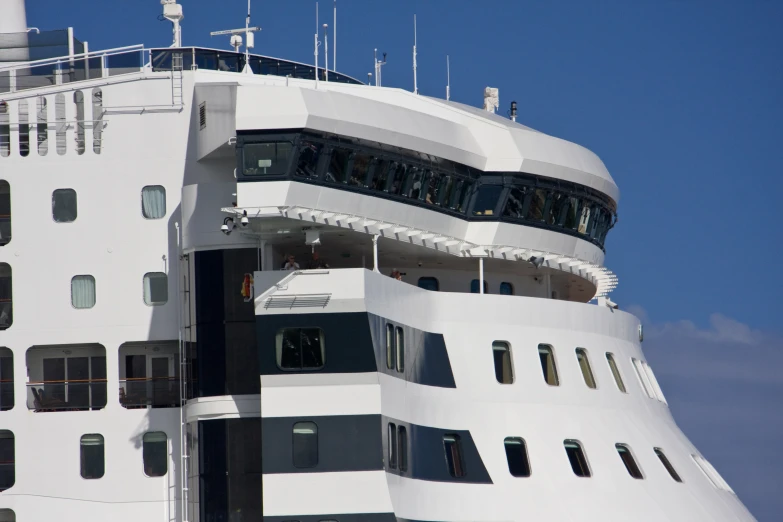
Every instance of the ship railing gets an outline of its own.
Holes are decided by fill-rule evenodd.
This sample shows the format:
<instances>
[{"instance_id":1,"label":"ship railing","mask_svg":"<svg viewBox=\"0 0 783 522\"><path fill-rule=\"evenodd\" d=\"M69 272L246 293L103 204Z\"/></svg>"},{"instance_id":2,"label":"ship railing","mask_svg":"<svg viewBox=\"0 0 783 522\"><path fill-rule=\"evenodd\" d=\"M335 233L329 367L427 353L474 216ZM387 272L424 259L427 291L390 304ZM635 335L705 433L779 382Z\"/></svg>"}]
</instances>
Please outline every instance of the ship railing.
<instances>
[{"instance_id":1,"label":"ship railing","mask_svg":"<svg viewBox=\"0 0 783 522\"><path fill-rule=\"evenodd\" d=\"M107 379L88 379L84 380L47 380L27 383L27 408L39 412L68 411L82 411L103 409L107 402Z\"/></svg>"},{"instance_id":2,"label":"ship railing","mask_svg":"<svg viewBox=\"0 0 783 522\"><path fill-rule=\"evenodd\" d=\"M15 64L0 67L0 93L12 93L29 89L60 85L87 80L105 78L118 75L141 72L150 62L150 51L141 44L130 46L84 53Z\"/></svg>"},{"instance_id":3,"label":"ship railing","mask_svg":"<svg viewBox=\"0 0 783 522\"><path fill-rule=\"evenodd\" d=\"M120 404L127 409L171 407L181 407L181 402L178 377L157 377L155 378L128 378L120 380Z\"/></svg>"}]
</instances>

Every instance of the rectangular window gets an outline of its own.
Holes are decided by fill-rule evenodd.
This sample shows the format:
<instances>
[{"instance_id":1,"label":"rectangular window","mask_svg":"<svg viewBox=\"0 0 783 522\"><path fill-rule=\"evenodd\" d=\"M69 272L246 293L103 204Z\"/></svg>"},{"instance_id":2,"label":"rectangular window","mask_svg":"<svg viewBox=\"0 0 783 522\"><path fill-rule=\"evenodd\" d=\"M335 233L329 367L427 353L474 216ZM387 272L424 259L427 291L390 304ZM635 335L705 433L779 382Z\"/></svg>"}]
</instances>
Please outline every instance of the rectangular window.
<instances>
[{"instance_id":1,"label":"rectangular window","mask_svg":"<svg viewBox=\"0 0 783 522\"><path fill-rule=\"evenodd\" d=\"M13 309L12 286L12 270L9 264L5 263L0 263L0 330L4 330L10 327L13 322Z\"/></svg>"},{"instance_id":2,"label":"rectangular window","mask_svg":"<svg viewBox=\"0 0 783 522\"><path fill-rule=\"evenodd\" d=\"M387 323L386 328L386 361L387 369L394 369L396 360L395 350L394 335L394 326Z\"/></svg>"},{"instance_id":3,"label":"rectangular window","mask_svg":"<svg viewBox=\"0 0 783 522\"><path fill-rule=\"evenodd\" d=\"M330 159L326 173L325 181L341 183L346 183L348 177L349 159L352 152L348 150L338 148L331 151Z\"/></svg>"},{"instance_id":4,"label":"rectangular window","mask_svg":"<svg viewBox=\"0 0 783 522\"><path fill-rule=\"evenodd\" d=\"M389 188L389 193L394 194L400 194L402 190L403 186L403 181L405 177L405 174L409 167L403 163L395 163L393 168L390 173L391 178Z\"/></svg>"},{"instance_id":5,"label":"rectangular window","mask_svg":"<svg viewBox=\"0 0 783 522\"><path fill-rule=\"evenodd\" d=\"M15 482L15 438L13 432L6 430L0 430L0 492L4 491L12 487Z\"/></svg>"},{"instance_id":6,"label":"rectangular window","mask_svg":"<svg viewBox=\"0 0 783 522\"><path fill-rule=\"evenodd\" d=\"M163 432L148 432L143 435L143 462L145 475L149 477L160 477L166 475L167 471L168 457L168 444L167 435Z\"/></svg>"},{"instance_id":7,"label":"rectangular window","mask_svg":"<svg viewBox=\"0 0 783 522\"><path fill-rule=\"evenodd\" d=\"M514 379L513 372L510 348L509 342L501 341L494 341L492 344L495 372L497 382L504 384L512 384Z\"/></svg>"},{"instance_id":8,"label":"rectangular window","mask_svg":"<svg viewBox=\"0 0 783 522\"><path fill-rule=\"evenodd\" d=\"M168 297L168 285L167 276L165 273L155 272L144 274L143 284L144 290L144 301L147 306L156 306L166 304Z\"/></svg>"},{"instance_id":9,"label":"rectangular window","mask_svg":"<svg viewBox=\"0 0 783 522\"><path fill-rule=\"evenodd\" d=\"M579 477L590 477L591 473L583 450L580 443L574 440L565 440L564 445L570 464L575 475Z\"/></svg>"},{"instance_id":10,"label":"rectangular window","mask_svg":"<svg viewBox=\"0 0 783 522\"><path fill-rule=\"evenodd\" d=\"M461 444L459 435L455 434L446 434L443 438L447 464L451 476L457 478L465 477L466 473L462 457Z\"/></svg>"},{"instance_id":11,"label":"rectangular window","mask_svg":"<svg viewBox=\"0 0 783 522\"><path fill-rule=\"evenodd\" d=\"M143 187L141 195L142 199L142 214L145 219L158 219L163 218L166 214L166 192L164 187L159 185L152 186L147 186Z\"/></svg>"},{"instance_id":12,"label":"rectangular window","mask_svg":"<svg viewBox=\"0 0 783 522\"><path fill-rule=\"evenodd\" d=\"M99 434L90 434L81 436L80 445L81 476L86 479L98 479L103 477L105 469L104 448L104 437Z\"/></svg>"},{"instance_id":13,"label":"rectangular window","mask_svg":"<svg viewBox=\"0 0 783 522\"><path fill-rule=\"evenodd\" d=\"M650 382L648 376L644 370L640 361L632 357L632 363L636 372L639 381L641 386L649 398L655 398L652 391L652 386Z\"/></svg>"},{"instance_id":14,"label":"rectangular window","mask_svg":"<svg viewBox=\"0 0 783 522\"><path fill-rule=\"evenodd\" d=\"M403 426L398 426L398 448L399 468L401 472L406 472L408 467L407 464L408 460L407 451L407 429Z\"/></svg>"},{"instance_id":15,"label":"rectangular window","mask_svg":"<svg viewBox=\"0 0 783 522\"><path fill-rule=\"evenodd\" d=\"M546 383L552 386L558 386L559 382L553 349L550 345L543 344L539 344L538 349L540 361L544 378Z\"/></svg>"},{"instance_id":16,"label":"rectangular window","mask_svg":"<svg viewBox=\"0 0 783 522\"><path fill-rule=\"evenodd\" d=\"M642 479L644 478L628 446L624 444L616 444L615 447L629 474L636 479Z\"/></svg>"},{"instance_id":17,"label":"rectangular window","mask_svg":"<svg viewBox=\"0 0 783 522\"><path fill-rule=\"evenodd\" d=\"M663 394L659 384L650 366L645 362L641 362L642 366L645 372L652 387L653 392L657 399L665 404L668 404Z\"/></svg>"},{"instance_id":18,"label":"rectangular window","mask_svg":"<svg viewBox=\"0 0 783 522\"><path fill-rule=\"evenodd\" d=\"M6 411L12 409L15 401L14 392L13 354L11 350L2 346L0 349L0 411Z\"/></svg>"},{"instance_id":19,"label":"rectangular window","mask_svg":"<svg viewBox=\"0 0 783 522\"><path fill-rule=\"evenodd\" d=\"M499 294L502 295L514 295L514 289L512 284L508 282L501 282L499 290Z\"/></svg>"},{"instance_id":20,"label":"rectangular window","mask_svg":"<svg viewBox=\"0 0 783 522\"><path fill-rule=\"evenodd\" d=\"M318 436L317 425L312 422L298 422L293 425L293 465L298 468L312 468L318 465Z\"/></svg>"},{"instance_id":21,"label":"rectangular window","mask_svg":"<svg viewBox=\"0 0 783 522\"><path fill-rule=\"evenodd\" d=\"M52 213L54 221L58 223L67 223L75 221L77 217L77 197L76 192L72 189L58 189L53 192L52 199Z\"/></svg>"},{"instance_id":22,"label":"rectangular window","mask_svg":"<svg viewBox=\"0 0 783 522\"><path fill-rule=\"evenodd\" d=\"M372 156L365 154L358 153L354 155L351 166L349 184L353 186L365 186L367 181L367 177L372 160Z\"/></svg>"},{"instance_id":23,"label":"rectangular window","mask_svg":"<svg viewBox=\"0 0 783 522\"><path fill-rule=\"evenodd\" d=\"M319 161L322 155L323 145L319 143L313 143L305 141L300 146L300 150L295 173L296 176L312 179L317 179L319 175L318 170Z\"/></svg>"},{"instance_id":24,"label":"rectangular window","mask_svg":"<svg viewBox=\"0 0 783 522\"><path fill-rule=\"evenodd\" d=\"M654 452L668 472L674 481L678 482L682 482L682 480L673 467L661 448L654 448Z\"/></svg>"},{"instance_id":25,"label":"rectangular window","mask_svg":"<svg viewBox=\"0 0 783 522\"><path fill-rule=\"evenodd\" d=\"M418 280L418 287L428 290L435 291L439 291L439 283L437 279L433 277L420 277Z\"/></svg>"},{"instance_id":26,"label":"rectangular window","mask_svg":"<svg viewBox=\"0 0 783 522\"><path fill-rule=\"evenodd\" d=\"M490 216L495 215L495 211L502 192L504 188L502 185L484 185L479 187L477 196L473 205L472 213L476 216Z\"/></svg>"},{"instance_id":27,"label":"rectangular window","mask_svg":"<svg viewBox=\"0 0 783 522\"><path fill-rule=\"evenodd\" d=\"M576 348L576 354L577 358L585 383L589 388L594 389L596 388L596 384L594 378L590 365L586 350L582 348Z\"/></svg>"},{"instance_id":28,"label":"rectangular window","mask_svg":"<svg viewBox=\"0 0 783 522\"><path fill-rule=\"evenodd\" d=\"M471 282L470 288L470 292L472 293L476 293L476 294L480 293L479 280L474 278ZM487 280L483 281L483 293L486 294L488 293L488 289Z\"/></svg>"},{"instance_id":29,"label":"rectangular window","mask_svg":"<svg viewBox=\"0 0 783 522\"><path fill-rule=\"evenodd\" d=\"M7 244L11 241L11 222L12 216L11 209L10 186L8 182L0 179L0 246L3 246ZM0 133L3 131L0 128Z\"/></svg>"},{"instance_id":30,"label":"rectangular window","mask_svg":"<svg viewBox=\"0 0 783 522\"><path fill-rule=\"evenodd\" d=\"M404 340L404 333L402 328L398 326L396 329L396 337L395 341L396 349L396 368L398 372L404 372L404 355L405 351Z\"/></svg>"},{"instance_id":31,"label":"rectangular window","mask_svg":"<svg viewBox=\"0 0 783 522\"><path fill-rule=\"evenodd\" d=\"M282 141L281 142L259 143L249 143L244 145L243 150L243 171L245 175L250 176L266 175L270 176L287 174L293 147L292 142Z\"/></svg>"},{"instance_id":32,"label":"rectangular window","mask_svg":"<svg viewBox=\"0 0 783 522\"><path fill-rule=\"evenodd\" d=\"M390 469L397 469L397 429L395 423L388 423L388 463Z\"/></svg>"},{"instance_id":33,"label":"rectangular window","mask_svg":"<svg viewBox=\"0 0 783 522\"><path fill-rule=\"evenodd\" d=\"M510 474L515 477L529 477L531 473L525 442L521 437L507 437L504 441L505 450Z\"/></svg>"},{"instance_id":34,"label":"rectangular window","mask_svg":"<svg viewBox=\"0 0 783 522\"><path fill-rule=\"evenodd\" d=\"M96 285L94 277L90 275L77 275L72 278L71 287L71 296L72 306L77 309L85 309L92 308L96 302Z\"/></svg>"},{"instance_id":35,"label":"rectangular window","mask_svg":"<svg viewBox=\"0 0 783 522\"><path fill-rule=\"evenodd\" d=\"M626 389L623 382L621 375L615 361L613 354L609 352L606 353L606 358L615 381L618 388L622 393L627 393Z\"/></svg>"},{"instance_id":36,"label":"rectangular window","mask_svg":"<svg viewBox=\"0 0 783 522\"><path fill-rule=\"evenodd\" d=\"M388 182L390 171L394 169L397 164L387 159L378 159L374 167L372 180L370 186L370 188L377 191L381 191L385 190Z\"/></svg>"},{"instance_id":37,"label":"rectangular window","mask_svg":"<svg viewBox=\"0 0 783 522\"><path fill-rule=\"evenodd\" d=\"M547 191L543 189L534 189L533 195L526 219L536 221L542 221L544 218L544 208L547 196Z\"/></svg>"},{"instance_id":38,"label":"rectangular window","mask_svg":"<svg viewBox=\"0 0 783 522\"><path fill-rule=\"evenodd\" d=\"M276 334L276 355L278 367L284 370L317 370L323 368L325 363L325 342L323 329L318 328L283 328Z\"/></svg>"}]
</instances>

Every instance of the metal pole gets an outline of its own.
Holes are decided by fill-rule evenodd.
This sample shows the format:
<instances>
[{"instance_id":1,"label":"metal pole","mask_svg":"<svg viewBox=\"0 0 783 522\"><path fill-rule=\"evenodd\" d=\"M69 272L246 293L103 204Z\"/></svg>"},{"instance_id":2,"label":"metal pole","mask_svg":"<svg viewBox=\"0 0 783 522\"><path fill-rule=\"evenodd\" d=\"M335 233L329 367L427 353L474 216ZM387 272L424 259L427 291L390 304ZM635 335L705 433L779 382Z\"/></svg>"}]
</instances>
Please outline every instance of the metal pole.
<instances>
[{"instance_id":1,"label":"metal pole","mask_svg":"<svg viewBox=\"0 0 783 522\"><path fill-rule=\"evenodd\" d=\"M325 81L328 82L328 33L327 35L328 24L323 24L324 32L325 57Z\"/></svg>"},{"instance_id":2,"label":"metal pole","mask_svg":"<svg viewBox=\"0 0 783 522\"><path fill-rule=\"evenodd\" d=\"M336 25L337 15L336 0L334 0L334 4L333 27L333 69L336 73L336 45L337 23Z\"/></svg>"},{"instance_id":3,"label":"metal pole","mask_svg":"<svg viewBox=\"0 0 783 522\"><path fill-rule=\"evenodd\" d=\"M373 271L379 273L378 264L378 247L377 245L379 236L377 235L373 235Z\"/></svg>"},{"instance_id":4,"label":"metal pole","mask_svg":"<svg viewBox=\"0 0 783 522\"><path fill-rule=\"evenodd\" d=\"M414 94L418 94L417 79L417 40L416 19L416 15L414 15L414 35L413 58L413 65L414 87Z\"/></svg>"},{"instance_id":5,"label":"metal pole","mask_svg":"<svg viewBox=\"0 0 783 522\"><path fill-rule=\"evenodd\" d=\"M479 257L479 286L480 290L479 292L480 294L484 294L484 283L483 285L484 277L484 268L483 257Z\"/></svg>"},{"instance_id":6,"label":"metal pole","mask_svg":"<svg viewBox=\"0 0 783 522\"><path fill-rule=\"evenodd\" d=\"M318 82L318 45L319 47L318 34L319 29L318 22L318 2L316 2L316 31L314 37L314 46L315 68L315 87L317 90Z\"/></svg>"}]
</instances>

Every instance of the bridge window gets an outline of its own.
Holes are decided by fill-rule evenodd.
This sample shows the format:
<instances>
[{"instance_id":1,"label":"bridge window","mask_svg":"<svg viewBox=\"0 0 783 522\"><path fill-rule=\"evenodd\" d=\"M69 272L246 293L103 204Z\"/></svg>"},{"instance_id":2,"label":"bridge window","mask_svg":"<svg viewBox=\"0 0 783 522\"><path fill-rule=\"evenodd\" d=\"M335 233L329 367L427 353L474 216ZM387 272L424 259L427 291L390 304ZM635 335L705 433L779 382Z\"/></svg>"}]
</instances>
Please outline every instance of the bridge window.
<instances>
[{"instance_id":1,"label":"bridge window","mask_svg":"<svg viewBox=\"0 0 783 522\"><path fill-rule=\"evenodd\" d=\"M317 425L313 422L298 422L293 425L293 465L298 468L312 468L317 466L319 457L318 446L318 430Z\"/></svg>"},{"instance_id":2,"label":"bridge window","mask_svg":"<svg viewBox=\"0 0 783 522\"><path fill-rule=\"evenodd\" d=\"M15 438L13 432L6 430L0 430L0 492L4 491L12 487L15 482Z\"/></svg>"},{"instance_id":3,"label":"bridge window","mask_svg":"<svg viewBox=\"0 0 783 522\"><path fill-rule=\"evenodd\" d=\"M105 469L104 446L104 437L99 434L90 434L81 436L80 445L81 477L87 479L98 479L104 476Z\"/></svg>"},{"instance_id":4,"label":"bridge window","mask_svg":"<svg viewBox=\"0 0 783 522\"><path fill-rule=\"evenodd\" d=\"M418 286L424 289L434 291L439 291L439 283L437 279L433 277L421 277L418 281Z\"/></svg>"},{"instance_id":5,"label":"bridge window","mask_svg":"<svg viewBox=\"0 0 783 522\"><path fill-rule=\"evenodd\" d=\"M590 365L587 353L584 348L576 348L576 354L577 358L585 383L589 388L594 389L596 388L596 384Z\"/></svg>"},{"instance_id":6,"label":"bridge window","mask_svg":"<svg viewBox=\"0 0 783 522\"><path fill-rule=\"evenodd\" d=\"M12 270L9 264L5 263L0 263L0 330L4 330L8 328L12 325L13 321L12 282Z\"/></svg>"},{"instance_id":7,"label":"bridge window","mask_svg":"<svg viewBox=\"0 0 783 522\"><path fill-rule=\"evenodd\" d=\"M52 212L54 221L58 223L69 223L75 221L78 213L77 204L77 195L74 189L66 188L68 189L57 189L53 192L52 199Z\"/></svg>"},{"instance_id":8,"label":"bridge window","mask_svg":"<svg viewBox=\"0 0 783 522\"><path fill-rule=\"evenodd\" d=\"M367 178L373 158L369 154L355 153L353 159L349 183L354 186L366 186L367 182Z\"/></svg>"},{"instance_id":9,"label":"bridge window","mask_svg":"<svg viewBox=\"0 0 783 522\"><path fill-rule=\"evenodd\" d=\"M559 386L559 381L557 372L555 359L552 346L544 344L539 344L538 349L540 361L544 378L546 383L552 386Z\"/></svg>"},{"instance_id":10,"label":"bridge window","mask_svg":"<svg viewBox=\"0 0 783 522\"><path fill-rule=\"evenodd\" d=\"M512 384L514 379L510 347L509 343L502 341L494 341L492 345L496 380L502 384Z\"/></svg>"},{"instance_id":11,"label":"bridge window","mask_svg":"<svg viewBox=\"0 0 783 522\"><path fill-rule=\"evenodd\" d=\"M163 432L148 432L143 435L142 444L144 474L149 477L158 477L165 476L167 472L168 456L168 442L167 435Z\"/></svg>"},{"instance_id":12,"label":"bridge window","mask_svg":"<svg viewBox=\"0 0 783 522\"><path fill-rule=\"evenodd\" d=\"M11 241L11 210L10 187L9 183L4 180L0 180L0 246L3 246L7 244Z\"/></svg>"},{"instance_id":13,"label":"bridge window","mask_svg":"<svg viewBox=\"0 0 783 522\"><path fill-rule=\"evenodd\" d=\"M587 460L581 445L577 440L564 440L564 446L574 474L580 477L590 477L591 473L588 465Z\"/></svg>"},{"instance_id":14,"label":"bridge window","mask_svg":"<svg viewBox=\"0 0 783 522\"><path fill-rule=\"evenodd\" d=\"M504 441L505 450L510 474L515 477L529 477L531 473L525 442L521 437L507 437Z\"/></svg>"},{"instance_id":15,"label":"bridge window","mask_svg":"<svg viewBox=\"0 0 783 522\"><path fill-rule=\"evenodd\" d=\"M316 179L319 177L318 166L322 157L328 157L322 153L323 149L323 145L319 143L313 143L305 140L300 146L300 150L295 171L296 176L312 179Z\"/></svg>"},{"instance_id":16,"label":"bridge window","mask_svg":"<svg viewBox=\"0 0 783 522\"><path fill-rule=\"evenodd\" d=\"M96 285L95 278L91 275L77 275L72 278L71 285L71 296L72 306L77 309L88 309L94 307L96 300Z\"/></svg>"},{"instance_id":17,"label":"bridge window","mask_svg":"<svg viewBox=\"0 0 783 522\"><path fill-rule=\"evenodd\" d=\"M333 182L345 183L348 181L348 177L350 165L350 159L351 153L347 149L336 148L331 151L331 154L329 164L326 173L326 181Z\"/></svg>"},{"instance_id":18,"label":"bridge window","mask_svg":"<svg viewBox=\"0 0 783 522\"><path fill-rule=\"evenodd\" d=\"M479 188L477 197L473 206L473 215L480 216L491 216L496 215L495 211L501 194L503 190L503 185L482 185Z\"/></svg>"},{"instance_id":19,"label":"bridge window","mask_svg":"<svg viewBox=\"0 0 783 522\"><path fill-rule=\"evenodd\" d=\"M287 174L293 150L293 144L288 141L279 141L281 142L257 143L249 143L244 145L243 150L243 163L244 167L243 171L245 175L250 176L270 175L275 176L283 175Z\"/></svg>"},{"instance_id":20,"label":"bridge window","mask_svg":"<svg viewBox=\"0 0 783 522\"><path fill-rule=\"evenodd\" d=\"M283 370L318 370L324 368L325 354L325 343L323 330L319 328L283 328L276 334L276 358L278 367Z\"/></svg>"}]
</instances>

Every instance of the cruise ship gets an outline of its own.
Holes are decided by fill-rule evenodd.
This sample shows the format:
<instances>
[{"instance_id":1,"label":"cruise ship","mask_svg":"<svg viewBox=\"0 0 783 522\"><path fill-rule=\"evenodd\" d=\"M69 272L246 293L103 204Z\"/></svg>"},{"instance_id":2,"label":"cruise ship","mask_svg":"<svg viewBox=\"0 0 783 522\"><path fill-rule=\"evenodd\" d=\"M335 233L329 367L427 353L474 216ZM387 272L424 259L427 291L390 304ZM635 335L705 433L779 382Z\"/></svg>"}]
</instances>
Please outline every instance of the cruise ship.
<instances>
[{"instance_id":1,"label":"cruise ship","mask_svg":"<svg viewBox=\"0 0 783 522\"><path fill-rule=\"evenodd\" d=\"M643 325L609 298L618 280L604 262L606 239L617 222L619 189L599 157L579 145L539 132L499 114L495 89L476 93L476 107L352 78L317 63L328 58L325 34L315 34L313 65L252 54L253 27L230 31L233 51L183 46L181 4L162 0L163 17L172 22L173 46L93 50L70 29L47 31L29 27L23 0L0 1L0 522L80 521L267 522L754 521L733 490L677 426L642 347Z\"/></svg>"}]
</instances>

